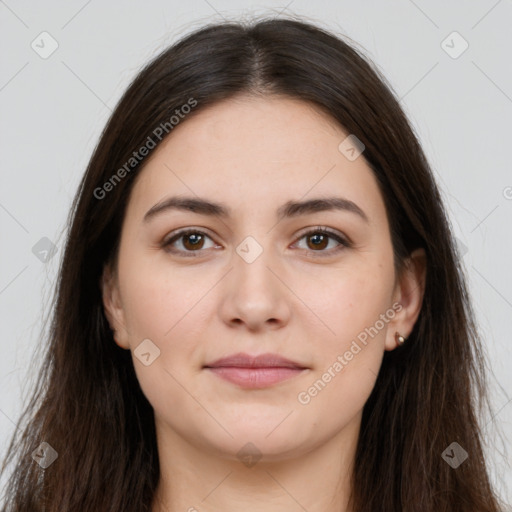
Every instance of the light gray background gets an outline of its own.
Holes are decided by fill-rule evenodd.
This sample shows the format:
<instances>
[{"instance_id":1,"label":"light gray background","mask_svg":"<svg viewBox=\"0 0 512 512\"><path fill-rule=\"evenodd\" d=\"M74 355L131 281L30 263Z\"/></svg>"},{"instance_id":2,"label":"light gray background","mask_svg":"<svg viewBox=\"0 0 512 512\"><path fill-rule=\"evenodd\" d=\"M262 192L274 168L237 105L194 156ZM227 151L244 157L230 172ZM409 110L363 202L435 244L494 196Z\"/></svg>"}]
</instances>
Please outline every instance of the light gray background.
<instances>
[{"instance_id":1,"label":"light gray background","mask_svg":"<svg viewBox=\"0 0 512 512\"><path fill-rule=\"evenodd\" d=\"M27 393L35 370L28 365L40 340L39 335L62 252L62 231L73 195L108 116L135 73L155 53L185 33L209 21L263 13L303 15L356 41L389 79L421 139L448 206L454 232L458 238L490 366L494 416L483 419L487 439L498 444L486 454L498 489L509 502L512 479L510 452L512 441L512 346L510 333L512 326L512 245L511 241L512 195L511 131L512 105L512 0L460 1L371 1L297 0L257 4L250 1L217 0L101 2L77 0L65 2L0 1L0 108L1 152L0 225L1 229L0 302L2 324L0 368L0 444L2 456L21 410L23 393ZM45 60L31 48L32 41L42 46L40 34L45 30L58 42L58 49ZM58 246L56 255L44 264L32 252L33 246L45 236ZM451 32L457 31L470 46L455 59L465 43Z\"/></svg>"}]
</instances>

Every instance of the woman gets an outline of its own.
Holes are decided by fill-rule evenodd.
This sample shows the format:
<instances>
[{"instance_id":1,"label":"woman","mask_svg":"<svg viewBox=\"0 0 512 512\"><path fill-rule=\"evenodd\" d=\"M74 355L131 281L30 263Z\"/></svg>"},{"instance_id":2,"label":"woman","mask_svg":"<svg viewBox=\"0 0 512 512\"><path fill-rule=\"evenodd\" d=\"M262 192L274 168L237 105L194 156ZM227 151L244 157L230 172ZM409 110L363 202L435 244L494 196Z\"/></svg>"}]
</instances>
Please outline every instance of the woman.
<instances>
[{"instance_id":1,"label":"woman","mask_svg":"<svg viewBox=\"0 0 512 512\"><path fill-rule=\"evenodd\" d=\"M482 356L467 292L440 196L419 142L385 80L356 50L338 38L308 23L276 18L249 25L223 23L199 29L162 53L141 71L118 104L96 148L76 196L58 287L48 352L39 385L25 414L31 420L20 438L12 440L8 458L19 457L8 487L5 511L264 511L499 511L485 465L477 412L486 395Z\"/></svg>"}]
</instances>

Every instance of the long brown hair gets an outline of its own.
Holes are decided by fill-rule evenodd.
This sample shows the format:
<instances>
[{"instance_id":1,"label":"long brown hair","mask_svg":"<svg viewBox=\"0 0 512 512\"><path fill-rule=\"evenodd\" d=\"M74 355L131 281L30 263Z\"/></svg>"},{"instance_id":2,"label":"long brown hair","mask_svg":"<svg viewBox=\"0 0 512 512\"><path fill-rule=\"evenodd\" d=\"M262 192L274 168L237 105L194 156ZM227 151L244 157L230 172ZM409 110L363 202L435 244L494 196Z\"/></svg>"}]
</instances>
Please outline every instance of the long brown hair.
<instances>
[{"instance_id":1,"label":"long brown hair","mask_svg":"<svg viewBox=\"0 0 512 512\"><path fill-rule=\"evenodd\" d=\"M132 186L146 159L129 160L151 138L156 148L162 139L155 136L155 128L165 126L163 134L172 133L170 117L184 105L196 103L189 116L214 103L241 93L288 96L310 102L336 120L348 132L364 143L364 157L375 174L385 201L398 272L413 248L424 247L427 257L425 292L421 313L405 346L385 353L376 384L364 408L356 455L351 505L356 512L498 512L499 507L485 464L479 418L483 403L488 399L483 355L464 279L444 207L428 163L415 134L385 78L353 45L309 22L280 18L248 23L227 22L208 25L181 39L150 62L137 76L119 102L105 128L81 182L69 218L70 226L59 274L47 348L33 395L23 414L28 423L12 438L3 471L11 459L17 462L8 483L4 511L29 511L134 512L149 511L160 475L153 410L139 387L130 353L115 345L103 308L99 281L106 263L116 261L123 218ZM455 441L470 455L458 468L451 467L441 455ZM31 455L45 441L59 454L56 460L44 470Z\"/></svg>"}]
</instances>

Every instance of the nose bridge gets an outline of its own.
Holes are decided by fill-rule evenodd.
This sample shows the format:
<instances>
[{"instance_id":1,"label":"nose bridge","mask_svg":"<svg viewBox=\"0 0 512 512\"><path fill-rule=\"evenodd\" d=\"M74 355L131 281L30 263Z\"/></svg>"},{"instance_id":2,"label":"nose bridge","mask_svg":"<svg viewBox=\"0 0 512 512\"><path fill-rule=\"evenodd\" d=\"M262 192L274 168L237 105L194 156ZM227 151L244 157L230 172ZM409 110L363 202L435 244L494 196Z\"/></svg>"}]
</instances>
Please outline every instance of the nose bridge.
<instances>
[{"instance_id":1,"label":"nose bridge","mask_svg":"<svg viewBox=\"0 0 512 512\"><path fill-rule=\"evenodd\" d=\"M246 236L238 245L235 250L236 254L233 255L234 271L234 277L239 285L251 285L251 288L260 287L268 288L269 286L273 288L272 283L275 278L269 268L276 264L270 241L270 237L260 233L258 237L251 235ZM268 293L270 289L264 290Z\"/></svg>"},{"instance_id":2,"label":"nose bridge","mask_svg":"<svg viewBox=\"0 0 512 512\"><path fill-rule=\"evenodd\" d=\"M271 238L263 233L256 236L248 235L236 246L232 261L233 269L230 275L227 293L224 298L223 305L223 315L225 321L238 323L242 322L252 329L256 329L264 325L269 320L282 324L288 316L288 308L286 304L286 289L274 274L279 272L278 259L271 246Z\"/></svg>"},{"instance_id":3,"label":"nose bridge","mask_svg":"<svg viewBox=\"0 0 512 512\"><path fill-rule=\"evenodd\" d=\"M244 210L241 206L241 212L237 219L235 231L240 240L234 248L236 254L233 254L233 260L237 274L241 277L252 279L250 278L256 274L262 278L267 277L265 274L270 273L267 266L275 265L275 256L273 248L273 236L274 230L270 229L272 225L271 220L263 210L257 211L250 211Z\"/></svg>"}]
</instances>

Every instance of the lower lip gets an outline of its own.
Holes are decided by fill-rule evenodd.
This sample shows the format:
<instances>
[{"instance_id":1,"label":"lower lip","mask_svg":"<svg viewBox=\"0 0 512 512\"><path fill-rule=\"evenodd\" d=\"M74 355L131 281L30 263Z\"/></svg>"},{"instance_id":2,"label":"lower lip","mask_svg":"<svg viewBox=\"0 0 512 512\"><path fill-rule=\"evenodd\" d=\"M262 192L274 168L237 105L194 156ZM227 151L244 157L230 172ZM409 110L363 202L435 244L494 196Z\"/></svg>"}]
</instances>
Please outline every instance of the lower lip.
<instances>
[{"instance_id":1,"label":"lower lip","mask_svg":"<svg viewBox=\"0 0 512 512\"><path fill-rule=\"evenodd\" d=\"M298 368L276 367L255 368L233 367L216 367L212 368L206 368L216 375L221 378L244 388L264 388L289 379L302 373L304 369Z\"/></svg>"}]
</instances>

